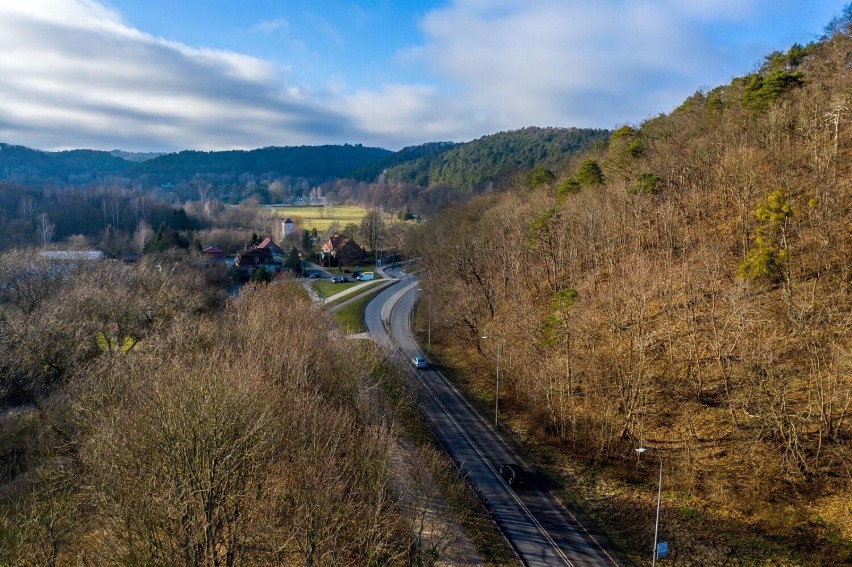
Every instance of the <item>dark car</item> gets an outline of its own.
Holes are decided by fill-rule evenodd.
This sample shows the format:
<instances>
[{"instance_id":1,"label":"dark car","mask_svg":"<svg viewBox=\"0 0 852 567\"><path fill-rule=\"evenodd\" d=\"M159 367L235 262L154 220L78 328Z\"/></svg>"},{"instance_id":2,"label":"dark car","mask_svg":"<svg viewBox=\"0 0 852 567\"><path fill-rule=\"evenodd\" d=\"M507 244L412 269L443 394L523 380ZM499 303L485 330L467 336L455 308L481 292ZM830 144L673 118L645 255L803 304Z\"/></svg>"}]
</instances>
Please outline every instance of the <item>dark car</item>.
<instances>
[{"instance_id":1,"label":"dark car","mask_svg":"<svg viewBox=\"0 0 852 567\"><path fill-rule=\"evenodd\" d=\"M515 488L524 487L528 486L529 481L527 473L520 465L512 463L501 465L499 472L500 476L504 479L509 486Z\"/></svg>"}]
</instances>

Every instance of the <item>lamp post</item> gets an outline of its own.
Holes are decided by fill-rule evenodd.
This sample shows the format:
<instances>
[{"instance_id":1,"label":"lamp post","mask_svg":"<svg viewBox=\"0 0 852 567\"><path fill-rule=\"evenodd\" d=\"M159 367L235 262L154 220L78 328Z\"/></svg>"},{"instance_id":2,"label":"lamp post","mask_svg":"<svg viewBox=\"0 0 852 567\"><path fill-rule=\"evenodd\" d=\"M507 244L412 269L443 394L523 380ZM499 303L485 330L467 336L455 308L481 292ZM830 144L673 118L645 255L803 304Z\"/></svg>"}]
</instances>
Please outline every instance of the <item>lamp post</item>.
<instances>
[{"instance_id":1,"label":"lamp post","mask_svg":"<svg viewBox=\"0 0 852 567\"><path fill-rule=\"evenodd\" d=\"M663 462L661 455L657 454L660 463L659 472L659 477L657 501L656 515L654 537L654 542L652 560L652 567L655 567L657 555L658 533L660 512L661 494L662 484ZM641 454L648 450L646 447L639 447L634 450L641 456Z\"/></svg>"},{"instance_id":2,"label":"lamp post","mask_svg":"<svg viewBox=\"0 0 852 567\"><path fill-rule=\"evenodd\" d=\"M497 352L496 373L495 396L495 418L494 422L495 428L498 424L499 396L499 387L500 369L501 347L502 342L498 341L497 344ZM481 337L483 339L487 339L490 337L486 335Z\"/></svg>"}]
</instances>

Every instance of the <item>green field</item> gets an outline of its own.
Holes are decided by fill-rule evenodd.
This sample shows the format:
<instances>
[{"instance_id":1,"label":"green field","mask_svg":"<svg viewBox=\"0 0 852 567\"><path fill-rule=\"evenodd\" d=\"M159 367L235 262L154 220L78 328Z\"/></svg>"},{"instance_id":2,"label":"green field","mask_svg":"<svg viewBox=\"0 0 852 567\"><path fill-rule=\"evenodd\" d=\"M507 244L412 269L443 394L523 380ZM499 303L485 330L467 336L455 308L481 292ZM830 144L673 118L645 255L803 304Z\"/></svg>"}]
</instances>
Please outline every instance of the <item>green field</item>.
<instances>
[{"instance_id":1,"label":"green field","mask_svg":"<svg viewBox=\"0 0 852 567\"><path fill-rule=\"evenodd\" d=\"M366 208L354 205L330 205L326 206L269 206L280 218L289 218L302 228L308 230L316 228L318 232L324 232L336 221L341 228L351 223L359 224L367 212Z\"/></svg>"}]
</instances>

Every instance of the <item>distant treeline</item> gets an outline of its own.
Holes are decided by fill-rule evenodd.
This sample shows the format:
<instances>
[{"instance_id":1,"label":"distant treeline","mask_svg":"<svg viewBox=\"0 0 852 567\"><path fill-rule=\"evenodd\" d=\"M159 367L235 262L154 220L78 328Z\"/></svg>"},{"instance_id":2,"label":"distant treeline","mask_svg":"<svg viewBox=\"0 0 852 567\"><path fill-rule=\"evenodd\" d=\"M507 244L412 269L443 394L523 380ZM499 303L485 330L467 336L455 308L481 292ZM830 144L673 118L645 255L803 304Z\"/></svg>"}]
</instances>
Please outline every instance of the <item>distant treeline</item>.
<instances>
[{"instance_id":1,"label":"distant treeline","mask_svg":"<svg viewBox=\"0 0 852 567\"><path fill-rule=\"evenodd\" d=\"M572 128L526 128L521 130L497 133L467 143L437 142L405 148L397 152L359 145L337 145L263 148L249 151L239 150L209 152L185 151L140 160L144 155L88 150L46 152L8 144L0 144L0 180L29 185L115 185L138 188L185 186L200 181L220 189L238 189L249 181L252 186L284 179L300 179L308 186L336 179L352 179L357 181L412 185L418 187L445 185L463 191L506 179L537 166L553 169L564 167L576 153L607 142L610 131Z\"/></svg>"},{"instance_id":2,"label":"distant treeline","mask_svg":"<svg viewBox=\"0 0 852 567\"><path fill-rule=\"evenodd\" d=\"M44 183L78 185L123 180L146 180L148 184L187 183L196 175L249 174L259 175L267 173L318 180L344 177L352 171L392 155L389 150L353 145L337 145L263 148L249 151L237 150L214 152L186 151L164 155L140 162L129 161L105 151L79 150L56 152L45 152L20 146L0 144L0 180L28 183Z\"/></svg>"}]
</instances>

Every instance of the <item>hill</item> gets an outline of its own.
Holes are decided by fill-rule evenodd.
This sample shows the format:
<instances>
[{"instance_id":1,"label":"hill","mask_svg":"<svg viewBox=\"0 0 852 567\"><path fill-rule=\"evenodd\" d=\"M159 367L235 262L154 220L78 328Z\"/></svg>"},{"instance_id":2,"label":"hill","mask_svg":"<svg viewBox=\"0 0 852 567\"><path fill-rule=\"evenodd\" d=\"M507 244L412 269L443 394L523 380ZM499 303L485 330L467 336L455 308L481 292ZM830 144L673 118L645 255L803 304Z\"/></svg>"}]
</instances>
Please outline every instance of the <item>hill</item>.
<instances>
[{"instance_id":1,"label":"hill","mask_svg":"<svg viewBox=\"0 0 852 567\"><path fill-rule=\"evenodd\" d=\"M709 91L698 91L672 113L614 131L609 141L531 189L529 184L475 198L429 220L418 239L423 297L441 298L419 316L431 326L432 348L469 378L464 386L484 405L494 407L494 362L499 357L501 422L548 453L573 493L586 492L606 525L621 527L615 537L630 548L653 537L658 457L666 470L660 524L678 559L706 565L739 564L837 565L852 562L852 275L852 113L852 9L845 18L833 23L821 41L768 55L760 69ZM638 461L635 448L651 449Z\"/></svg>"},{"instance_id":2,"label":"hill","mask_svg":"<svg viewBox=\"0 0 852 567\"><path fill-rule=\"evenodd\" d=\"M49 183L76 185L103 181L107 178L121 177L130 180L144 179L150 184L168 183L187 183L196 175L226 175L237 177L242 174L261 175L271 173L320 181L344 176L354 170L392 155L390 151L379 148L370 148L359 145L341 145L286 147L271 147L246 151L238 150L214 152L186 151L143 159L137 154L84 150L46 152L8 144L0 144L0 181L13 181L23 183Z\"/></svg>"},{"instance_id":3,"label":"hill","mask_svg":"<svg viewBox=\"0 0 852 567\"><path fill-rule=\"evenodd\" d=\"M453 142L432 142L414 146L407 147L385 158L353 171L347 176L357 180L370 182L379 179L389 169L395 168L407 163L412 162L438 154L441 154L458 145Z\"/></svg>"},{"instance_id":4,"label":"hill","mask_svg":"<svg viewBox=\"0 0 852 567\"><path fill-rule=\"evenodd\" d=\"M0 144L0 180L28 183L48 181L62 183L74 183L87 182L100 177L111 175L124 175L131 167L130 163L106 152L87 150L77 150L57 152L44 152L16 145Z\"/></svg>"},{"instance_id":5,"label":"hill","mask_svg":"<svg viewBox=\"0 0 852 567\"><path fill-rule=\"evenodd\" d=\"M405 148L397 152L357 145L336 145L285 147L207 152L189 150L167 154L135 154L116 150L109 152L86 150L47 152L0 143L0 180L27 183L47 182L73 185L101 182L109 178L121 178L146 186L158 186L165 183L177 185L187 184L196 176L217 177L223 187L243 174L301 178L317 182L345 178L366 182L376 181L425 187L443 184L464 191L505 180L539 166L554 170L563 167L578 153L608 140L609 131L571 128L530 128L485 136L467 143L435 142Z\"/></svg>"},{"instance_id":6,"label":"hill","mask_svg":"<svg viewBox=\"0 0 852 567\"><path fill-rule=\"evenodd\" d=\"M138 164L132 170L135 175L150 175L182 181L196 174L232 174L249 173L257 175L268 173L313 179L327 179L343 177L353 170L387 157L393 153L388 150L347 144L342 146L336 145L288 147L271 147L246 151L238 150L210 152L186 151L161 156Z\"/></svg>"},{"instance_id":7,"label":"hill","mask_svg":"<svg viewBox=\"0 0 852 567\"><path fill-rule=\"evenodd\" d=\"M519 130L496 133L466 143L429 148L421 155L389 167L383 173L388 182L410 183L424 187L439 184L447 184L464 191L481 185L506 179L539 166L551 169L563 168L575 154L607 141L610 131L595 129L561 128L543 128L529 127Z\"/></svg>"}]
</instances>

